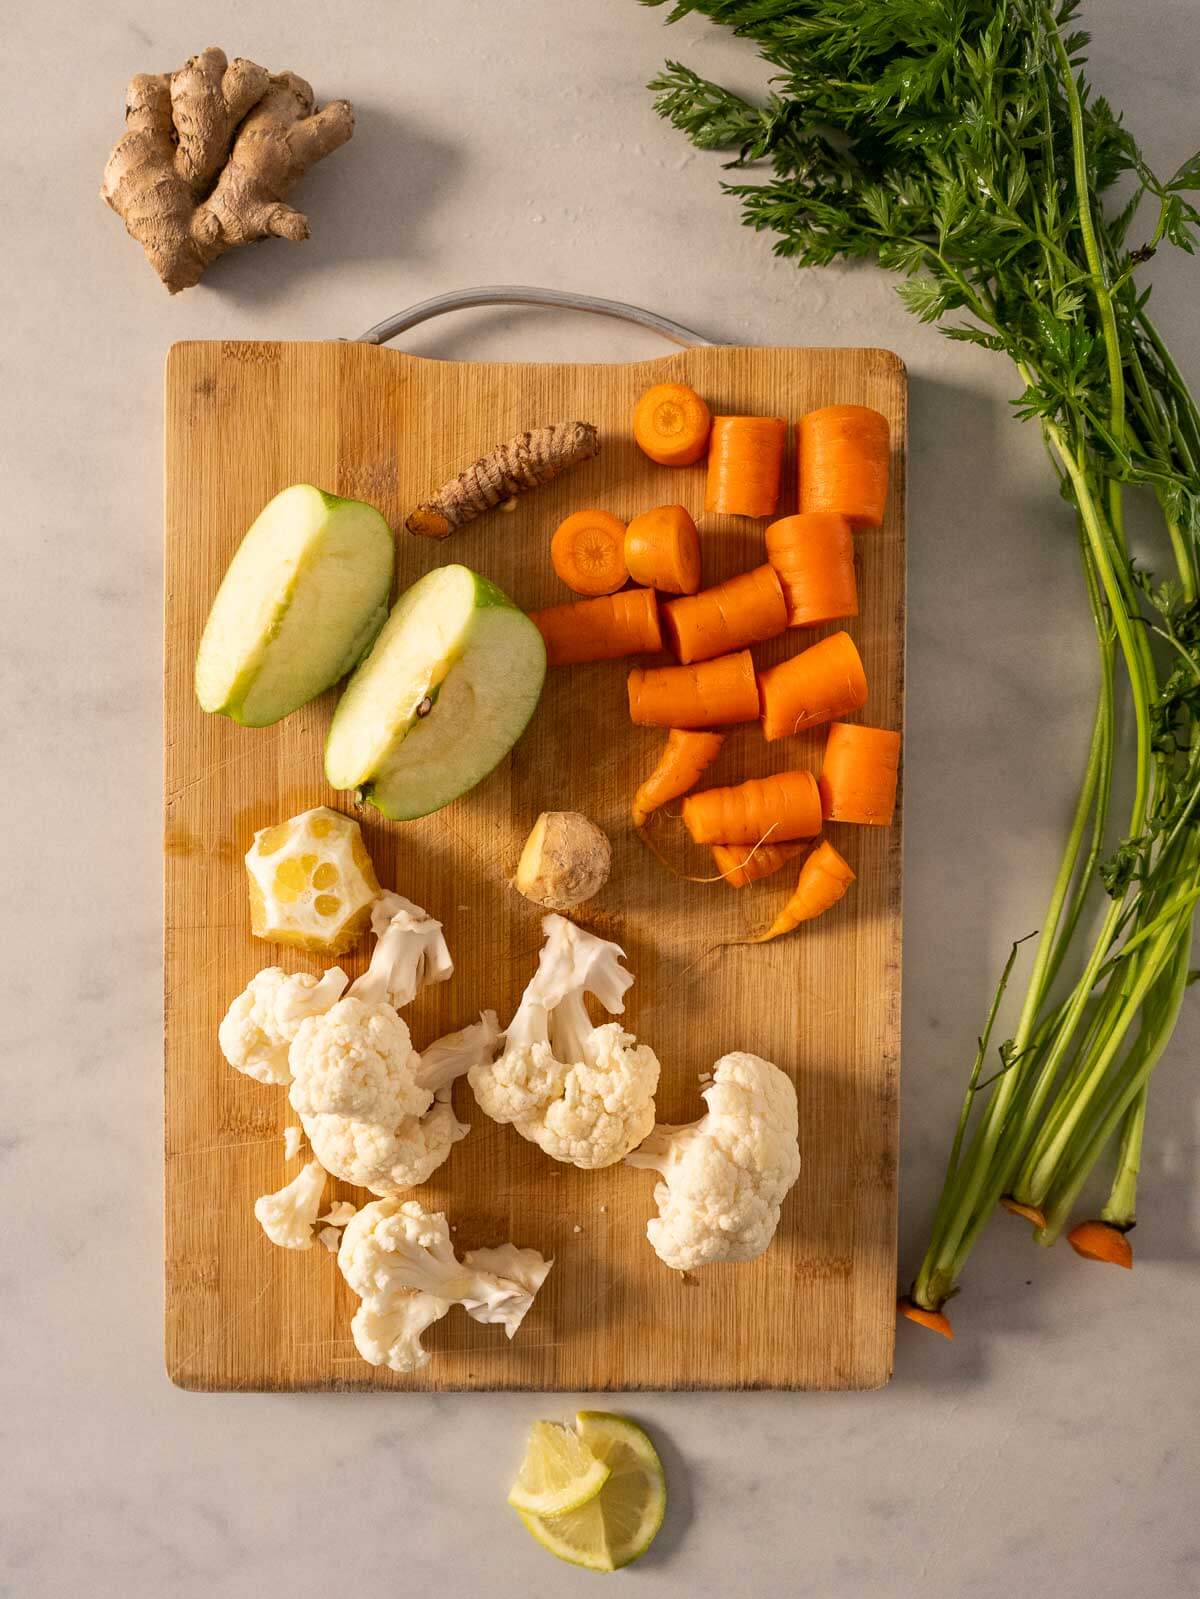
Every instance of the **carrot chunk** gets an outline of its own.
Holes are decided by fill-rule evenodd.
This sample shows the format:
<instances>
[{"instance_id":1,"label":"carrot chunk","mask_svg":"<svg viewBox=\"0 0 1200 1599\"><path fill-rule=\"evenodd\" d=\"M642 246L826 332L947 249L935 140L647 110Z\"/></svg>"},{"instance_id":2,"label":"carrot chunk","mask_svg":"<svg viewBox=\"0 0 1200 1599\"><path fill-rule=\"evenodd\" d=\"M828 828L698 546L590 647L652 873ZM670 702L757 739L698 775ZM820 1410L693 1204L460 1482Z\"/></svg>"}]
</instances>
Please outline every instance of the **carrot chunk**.
<instances>
[{"instance_id":1,"label":"carrot chunk","mask_svg":"<svg viewBox=\"0 0 1200 1599\"><path fill-rule=\"evenodd\" d=\"M787 425L781 417L714 417L710 444L705 508L710 512L755 517L772 516L777 508Z\"/></svg>"},{"instance_id":2,"label":"carrot chunk","mask_svg":"<svg viewBox=\"0 0 1200 1599\"><path fill-rule=\"evenodd\" d=\"M752 942L767 942L792 931L803 922L815 919L837 903L855 880L855 874L829 841L821 841L803 862L794 892L769 929Z\"/></svg>"},{"instance_id":3,"label":"carrot chunk","mask_svg":"<svg viewBox=\"0 0 1200 1599\"><path fill-rule=\"evenodd\" d=\"M812 512L784 518L769 525L765 537L768 559L778 573L786 601L789 627L803 627L858 616L859 610L852 535L849 522L839 513Z\"/></svg>"},{"instance_id":4,"label":"carrot chunk","mask_svg":"<svg viewBox=\"0 0 1200 1599\"><path fill-rule=\"evenodd\" d=\"M633 417L633 436L644 453L656 463L669 466L686 466L698 461L707 448L712 420L708 406L693 389L681 383L661 383L645 391L636 404Z\"/></svg>"},{"instance_id":5,"label":"carrot chunk","mask_svg":"<svg viewBox=\"0 0 1200 1599\"><path fill-rule=\"evenodd\" d=\"M860 709L866 703L868 686L861 658L849 634L842 630L759 675L764 737L771 742Z\"/></svg>"},{"instance_id":6,"label":"carrot chunk","mask_svg":"<svg viewBox=\"0 0 1200 1599\"><path fill-rule=\"evenodd\" d=\"M786 605L777 572L768 564L735 576L711 588L666 602L663 621L673 651L682 664L710 659L775 637L787 627Z\"/></svg>"},{"instance_id":7,"label":"carrot chunk","mask_svg":"<svg viewBox=\"0 0 1200 1599\"><path fill-rule=\"evenodd\" d=\"M699 537L695 522L682 505L664 505L643 513L631 520L625 535L624 555L629 574L634 581L667 593L693 595L700 588L701 562Z\"/></svg>"},{"instance_id":8,"label":"carrot chunk","mask_svg":"<svg viewBox=\"0 0 1200 1599\"><path fill-rule=\"evenodd\" d=\"M529 613L546 643L548 665L557 666L613 659L632 654L658 652L662 647L656 594L650 589L630 589L612 595L547 608Z\"/></svg>"},{"instance_id":9,"label":"carrot chunk","mask_svg":"<svg viewBox=\"0 0 1200 1599\"><path fill-rule=\"evenodd\" d=\"M900 733L858 724L834 722L830 727L819 783L825 820L881 826L891 825L895 808L901 740Z\"/></svg>"},{"instance_id":10,"label":"carrot chunk","mask_svg":"<svg viewBox=\"0 0 1200 1599\"><path fill-rule=\"evenodd\" d=\"M776 845L767 843L760 844L757 848L749 849L744 845L714 844L711 851L719 873L731 887L741 888L775 873L802 851L804 843L796 842Z\"/></svg>"},{"instance_id":11,"label":"carrot chunk","mask_svg":"<svg viewBox=\"0 0 1200 1599\"><path fill-rule=\"evenodd\" d=\"M796 424L799 489L798 502L801 513L830 512L844 516L854 531L881 526L887 498L890 442L887 419L873 409L857 405L834 405L810 412Z\"/></svg>"},{"instance_id":12,"label":"carrot chunk","mask_svg":"<svg viewBox=\"0 0 1200 1599\"><path fill-rule=\"evenodd\" d=\"M755 720L758 713L758 697L753 665L749 650L694 665L632 670L629 675L628 690L631 719L639 725L686 729L708 728Z\"/></svg>"},{"instance_id":13,"label":"carrot chunk","mask_svg":"<svg viewBox=\"0 0 1200 1599\"><path fill-rule=\"evenodd\" d=\"M775 843L816 836L821 827L820 802L815 778L809 771L797 770L689 795L682 804L682 818L692 839L699 844L755 844L765 840Z\"/></svg>"},{"instance_id":14,"label":"carrot chunk","mask_svg":"<svg viewBox=\"0 0 1200 1599\"><path fill-rule=\"evenodd\" d=\"M641 827L654 811L693 788L705 769L714 761L724 742L725 734L672 728L657 765L638 789L632 805L632 818L635 826Z\"/></svg>"},{"instance_id":15,"label":"carrot chunk","mask_svg":"<svg viewBox=\"0 0 1200 1599\"><path fill-rule=\"evenodd\" d=\"M609 595L622 587L629 579L624 552L626 525L612 513L598 509L586 509L574 513L560 523L553 536L550 549L552 566L563 582L577 593L587 596Z\"/></svg>"}]
</instances>

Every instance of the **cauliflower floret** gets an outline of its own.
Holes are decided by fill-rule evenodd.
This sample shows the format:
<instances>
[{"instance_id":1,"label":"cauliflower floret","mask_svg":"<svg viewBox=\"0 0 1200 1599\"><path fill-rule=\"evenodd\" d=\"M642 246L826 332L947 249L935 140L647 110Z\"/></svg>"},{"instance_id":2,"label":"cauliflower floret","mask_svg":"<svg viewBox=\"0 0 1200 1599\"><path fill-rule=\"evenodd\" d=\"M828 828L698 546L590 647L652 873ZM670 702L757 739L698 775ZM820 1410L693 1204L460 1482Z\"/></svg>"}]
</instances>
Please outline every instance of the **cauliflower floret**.
<instances>
[{"instance_id":1,"label":"cauliflower floret","mask_svg":"<svg viewBox=\"0 0 1200 1599\"><path fill-rule=\"evenodd\" d=\"M425 1117L408 1117L393 1129L372 1121L356 1120L337 1115L306 1116L303 1122L315 1155L328 1170L343 1181L365 1188L380 1196L392 1195L425 1182L444 1163L454 1145L468 1134L470 1127L458 1121L450 1104L435 1103Z\"/></svg>"},{"instance_id":2,"label":"cauliflower floret","mask_svg":"<svg viewBox=\"0 0 1200 1599\"><path fill-rule=\"evenodd\" d=\"M503 1324L510 1338L514 1335L552 1265L536 1251L510 1245L465 1253L461 1262L455 1254L445 1216L393 1197L377 1200L359 1210L344 1230L337 1260L346 1282L363 1300L351 1323L355 1344L365 1361L405 1373L418 1371L431 1359L421 1343L421 1333L458 1303L478 1322Z\"/></svg>"},{"instance_id":3,"label":"cauliflower floret","mask_svg":"<svg viewBox=\"0 0 1200 1599\"><path fill-rule=\"evenodd\" d=\"M413 1050L407 1026L390 1005L349 998L299 1030L292 1051L293 1084L289 1094L316 1156L331 1174L384 1197L424 1182L445 1161L453 1145L470 1130L456 1118L449 1098L453 1081L475 1063L493 1055L499 1034L494 1013L485 1013L478 1022L431 1044L422 1057Z\"/></svg>"},{"instance_id":4,"label":"cauliflower floret","mask_svg":"<svg viewBox=\"0 0 1200 1599\"><path fill-rule=\"evenodd\" d=\"M262 1083L284 1085L291 1081L288 1060L289 1048L303 1020L324 1013L339 1000L349 980L346 972L335 966L319 978L307 973L288 975L281 968L271 967L261 970L231 1004L219 1027L218 1042L227 1061L236 1069Z\"/></svg>"},{"instance_id":5,"label":"cauliflower floret","mask_svg":"<svg viewBox=\"0 0 1200 1599\"><path fill-rule=\"evenodd\" d=\"M542 923L546 938L537 969L506 1032L504 1049L497 1060L473 1067L468 1076L479 1105L494 1120L513 1123L519 1133L556 1159L586 1169L614 1164L644 1139L654 1125L654 1097L661 1068L655 1053L614 1022L594 1027L584 1004L585 993L592 993L610 1014L620 1015L633 976L620 964L624 954L618 945L599 939L557 915L549 915Z\"/></svg>"},{"instance_id":6,"label":"cauliflower floret","mask_svg":"<svg viewBox=\"0 0 1200 1599\"><path fill-rule=\"evenodd\" d=\"M420 1061L407 1026L393 1007L385 1002L369 1004L358 998L346 997L321 1016L308 1019L297 1029L289 1057L292 1079L289 1095L292 1106L302 1117L328 1113L395 1126L406 1117L422 1115L432 1102L433 1094L417 1085L416 1071Z\"/></svg>"},{"instance_id":7,"label":"cauliflower floret","mask_svg":"<svg viewBox=\"0 0 1200 1599\"><path fill-rule=\"evenodd\" d=\"M291 1081L288 1052L302 1021L328 1012L341 999L349 981L345 972L334 966L320 978L304 973L289 975L276 966L261 970L230 1006L218 1030L219 1045L231 1066L265 1084L286 1085ZM397 1008L409 1004L422 987L447 980L455 970L439 923L399 894L383 893L373 907L371 925L377 940L368 969L350 988L350 994L368 1004Z\"/></svg>"},{"instance_id":8,"label":"cauliflower floret","mask_svg":"<svg viewBox=\"0 0 1200 1599\"><path fill-rule=\"evenodd\" d=\"M792 1082L778 1067L752 1054L737 1052L722 1057L714 1066L712 1083L702 1092L709 1112L697 1122L683 1127L658 1126L641 1147L626 1158L629 1166L659 1171L662 1177L653 1194L660 1214L647 1223L647 1237L661 1260L670 1267L685 1270L719 1261L748 1261L763 1253L776 1233L782 1201L799 1174L797 1097Z\"/></svg>"},{"instance_id":9,"label":"cauliflower floret","mask_svg":"<svg viewBox=\"0 0 1200 1599\"><path fill-rule=\"evenodd\" d=\"M254 1213L268 1239L274 1244L289 1249L310 1249L313 1241L313 1228L316 1223L328 1174L319 1161L314 1159L308 1163L294 1179L279 1191L261 1196L255 1202Z\"/></svg>"}]
</instances>

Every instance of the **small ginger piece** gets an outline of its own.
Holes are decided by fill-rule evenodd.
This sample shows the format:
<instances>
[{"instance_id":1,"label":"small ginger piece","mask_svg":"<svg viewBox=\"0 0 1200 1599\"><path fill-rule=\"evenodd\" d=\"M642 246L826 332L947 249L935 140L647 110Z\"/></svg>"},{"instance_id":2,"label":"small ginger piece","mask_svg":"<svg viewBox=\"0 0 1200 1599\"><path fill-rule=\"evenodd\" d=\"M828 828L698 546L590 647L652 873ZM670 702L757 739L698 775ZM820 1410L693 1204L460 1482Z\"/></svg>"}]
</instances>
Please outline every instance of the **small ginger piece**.
<instances>
[{"instance_id":1,"label":"small ginger piece","mask_svg":"<svg viewBox=\"0 0 1200 1599\"><path fill-rule=\"evenodd\" d=\"M547 483L575 465L595 457L601 448L596 426L582 421L563 421L523 433L476 460L471 466L443 485L430 500L420 503L404 523L409 532L438 540L492 508L515 500L518 495Z\"/></svg>"},{"instance_id":2,"label":"small ginger piece","mask_svg":"<svg viewBox=\"0 0 1200 1599\"><path fill-rule=\"evenodd\" d=\"M207 267L229 248L273 235L296 241L309 237L308 219L283 201L312 165L347 141L354 130L353 112L348 102L335 100L316 112L311 86L292 72L275 75L241 57L230 64L221 50L210 47L170 74L139 74L130 81L126 98L126 131L108 158L100 195L121 218L172 295L197 283Z\"/></svg>"},{"instance_id":3,"label":"small ginger piece","mask_svg":"<svg viewBox=\"0 0 1200 1599\"><path fill-rule=\"evenodd\" d=\"M607 835L594 823L580 812L542 812L528 836L517 869L515 885L522 894L533 902L553 910L568 910L593 898L605 884L611 870L612 851Z\"/></svg>"}]
</instances>

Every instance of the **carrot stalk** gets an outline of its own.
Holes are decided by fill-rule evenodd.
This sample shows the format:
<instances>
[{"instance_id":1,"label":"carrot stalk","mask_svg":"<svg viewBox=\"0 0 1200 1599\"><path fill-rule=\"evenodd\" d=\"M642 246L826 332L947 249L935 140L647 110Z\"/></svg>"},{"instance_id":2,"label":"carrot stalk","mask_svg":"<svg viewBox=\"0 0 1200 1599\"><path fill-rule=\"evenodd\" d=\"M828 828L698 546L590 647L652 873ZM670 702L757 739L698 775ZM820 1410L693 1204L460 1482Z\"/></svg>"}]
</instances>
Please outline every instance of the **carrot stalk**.
<instances>
[{"instance_id":1,"label":"carrot stalk","mask_svg":"<svg viewBox=\"0 0 1200 1599\"><path fill-rule=\"evenodd\" d=\"M895 808L901 738L899 733L858 724L834 722L830 727L819 783L824 816L829 821L885 826L891 825Z\"/></svg>"},{"instance_id":2,"label":"carrot stalk","mask_svg":"<svg viewBox=\"0 0 1200 1599\"><path fill-rule=\"evenodd\" d=\"M852 532L845 517L836 513L813 512L781 519L767 526L765 537L768 559L779 575L786 602L789 627L804 627L859 615Z\"/></svg>"},{"instance_id":3,"label":"carrot stalk","mask_svg":"<svg viewBox=\"0 0 1200 1599\"><path fill-rule=\"evenodd\" d=\"M652 589L630 589L612 595L550 607L528 613L546 643L548 665L557 666L613 659L632 654L658 652L662 647L656 596Z\"/></svg>"},{"instance_id":4,"label":"carrot stalk","mask_svg":"<svg viewBox=\"0 0 1200 1599\"><path fill-rule=\"evenodd\" d=\"M694 665L632 670L628 678L628 693L631 719L638 725L685 729L710 728L755 720L758 713L758 692L750 651L746 650Z\"/></svg>"},{"instance_id":5,"label":"carrot stalk","mask_svg":"<svg viewBox=\"0 0 1200 1599\"><path fill-rule=\"evenodd\" d=\"M664 505L643 513L631 520L625 535L624 555L629 574L636 583L648 585L663 592L687 595L695 594L700 585L701 563L699 537L695 522L682 505Z\"/></svg>"},{"instance_id":6,"label":"carrot stalk","mask_svg":"<svg viewBox=\"0 0 1200 1599\"><path fill-rule=\"evenodd\" d=\"M954 1335L950 1322L943 1312L930 1310L917 1305L909 1298L901 1298L898 1302L897 1308L900 1315L919 1325L936 1332L948 1340L953 1341Z\"/></svg>"},{"instance_id":7,"label":"carrot stalk","mask_svg":"<svg viewBox=\"0 0 1200 1599\"><path fill-rule=\"evenodd\" d=\"M598 509L585 509L572 514L559 524L551 540L550 555L555 572L569 588L584 596L599 596L612 594L626 583L629 576L624 553L626 529L624 523L610 512Z\"/></svg>"},{"instance_id":8,"label":"carrot stalk","mask_svg":"<svg viewBox=\"0 0 1200 1599\"><path fill-rule=\"evenodd\" d=\"M683 795L693 788L703 772L715 759L724 742L724 734L672 728L656 768L638 788L632 807L632 817L635 828L643 826L649 815L673 799Z\"/></svg>"},{"instance_id":9,"label":"carrot stalk","mask_svg":"<svg viewBox=\"0 0 1200 1599\"><path fill-rule=\"evenodd\" d=\"M1123 1231L1113 1224L1098 1220L1090 1220L1079 1224L1068 1233L1068 1242L1077 1253L1085 1258L1132 1269L1133 1263L1133 1253L1131 1244Z\"/></svg>"},{"instance_id":10,"label":"carrot stalk","mask_svg":"<svg viewBox=\"0 0 1200 1599\"><path fill-rule=\"evenodd\" d=\"M696 844L756 844L768 833L774 843L815 837L821 827L820 802L815 778L809 771L797 770L689 795L683 802L682 815L685 826Z\"/></svg>"},{"instance_id":11,"label":"carrot stalk","mask_svg":"<svg viewBox=\"0 0 1200 1599\"><path fill-rule=\"evenodd\" d=\"M707 404L692 388L680 383L663 383L652 386L638 399L633 416L633 430L636 443L649 458L659 464L671 466L686 466L698 461L707 448L712 419Z\"/></svg>"},{"instance_id":12,"label":"carrot stalk","mask_svg":"<svg viewBox=\"0 0 1200 1599\"><path fill-rule=\"evenodd\" d=\"M1000 1201L1001 1206L1010 1213L1028 1220L1037 1231L1045 1227L1045 1215L1039 1207L1021 1202L1010 1196L1003 1196Z\"/></svg>"},{"instance_id":13,"label":"carrot stalk","mask_svg":"<svg viewBox=\"0 0 1200 1599\"><path fill-rule=\"evenodd\" d=\"M777 844L760 843L749 851L742 845L714 844L712 852L721 879L734 888L741 888L775 873L801 852L804 846L801 842Z\"/></svg>"},{"instance_id":14,"label":"carrot stalk","mask_svg":"<svg viewBox=\"0 0 1200 1599\"><path fill-rule=\"evenodd\" d=\"M807 857L802 865L795 890L768 930L751 941L757 943L766 942L792 931L803 922L814 919L829 909L841 899L855 879L855 873L828 841L822 841Z\"/></svg>"},{"instance_id":15,"label":"carrot stalk","mask_svg":"<svg viewBox=\"0 0 1200 1599\"><path fill-rule=\"evenodd\" d=\"M860 709L866 703L868 687L862 661L850 635L841 630L758 676L764 737L771 742Z\"/></svg>"},{"instance_id":16,"label":"carrot stalk","mask_svg":"<svg viewBox=\"0 0 1200 1599\"><path fill-rule=\"evenodd\" d=\"M708 659L760 643L783 632L787 624L786 606L778 575L768 563L695 594L674 599L664 604L664 625L672 650L683 665Z\"/></svg>"},{"instance_id":17,"label":"carrot stalk","mask_svg":"<svg viewBox=\"0 0 1200 1599\"><path fill-rule=\"evenodd\" d=\"M710 444L705 509L710 512L755 517L772 516L777 508L787 425L783 418L734 416L713 418Z\"/></svg>"},{"instance_id":18,"label":"carrot stalk","mask_svg":"<svg viewBox=\"0 0 1200 1599\"><path fill-rule=\"evenodd\" d=\"M888 422L878 411L859 405L833 405L807 414L796 425L799 490L798 502L801 513L832 512L844 516L854 531L881 526L887 497L890 443Z\"/></svg>"}]
</instances>

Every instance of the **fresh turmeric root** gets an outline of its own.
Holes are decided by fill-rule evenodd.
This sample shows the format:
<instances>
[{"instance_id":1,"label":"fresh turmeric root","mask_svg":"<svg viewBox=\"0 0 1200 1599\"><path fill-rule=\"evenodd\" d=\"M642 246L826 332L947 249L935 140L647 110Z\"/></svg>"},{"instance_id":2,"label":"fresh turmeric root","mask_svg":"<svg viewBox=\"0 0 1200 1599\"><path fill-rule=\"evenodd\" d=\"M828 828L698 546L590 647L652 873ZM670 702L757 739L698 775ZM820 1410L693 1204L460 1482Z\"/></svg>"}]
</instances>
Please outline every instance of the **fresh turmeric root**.
<instances>
[{"instance_id":1,"label":"fresh turmeric root","mask_svg":"<svg viewBox=\"0 0 1200 1599\"><path fill-rule=\"evenodd\" d=\"M352 107L345 101L333 101L317 113L310 84L289 71L275 77L254 63L238 58L231 65L221 50L211 47L171 74L139 74L130 82L126 99L126 130L106 164L100 195L122 219L171 294L196 284L206 268L229 248L273 235L299 242L309 236L308 218L283 200L313 164L349 140L354 126Z\"/></svg>"},{"instance_id":2,"label":"fresh turmeric root","mask_svg":"<svg viewBox=\"0 0 1200 1599\"><path fill-rule=\"evenodd\" d=\"M527 491L547 483L575 465L595 457L601 447L595 425L580 421L566 421L527 431L476 460L471 466L443 485L430 500L420 503L404 523L410 533L440 539L491 509Z\"/></svg>"}]
</instances>

